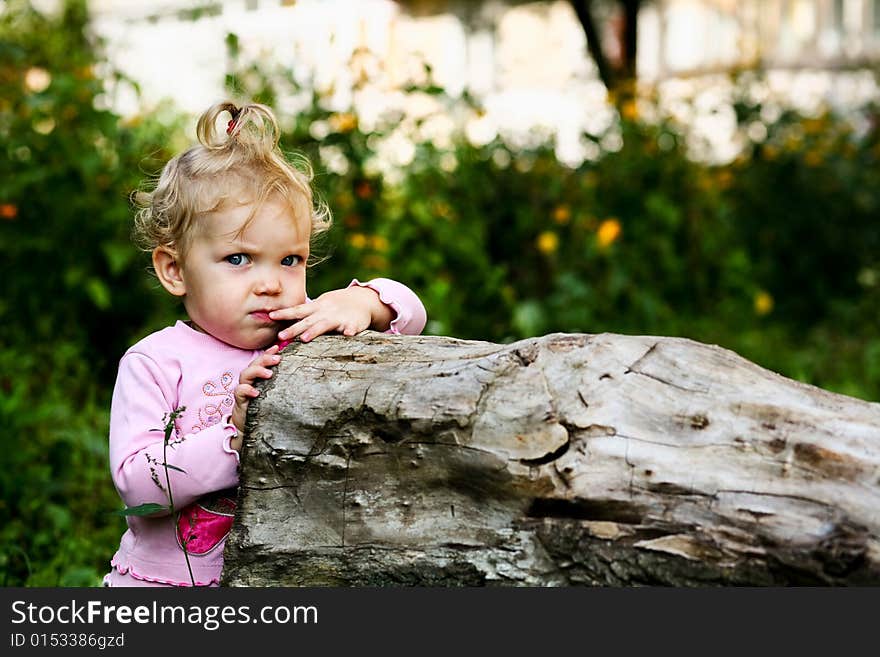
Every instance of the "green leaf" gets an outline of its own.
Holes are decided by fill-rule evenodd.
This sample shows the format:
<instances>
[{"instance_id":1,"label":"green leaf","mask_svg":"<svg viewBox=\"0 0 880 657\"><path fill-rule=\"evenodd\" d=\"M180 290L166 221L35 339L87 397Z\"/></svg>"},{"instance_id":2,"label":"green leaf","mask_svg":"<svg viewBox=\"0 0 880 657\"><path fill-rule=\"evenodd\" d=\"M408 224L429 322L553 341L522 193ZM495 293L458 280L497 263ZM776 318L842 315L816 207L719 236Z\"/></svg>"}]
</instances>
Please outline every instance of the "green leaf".
<instances>
[{"instance_id":1,"label":"green leaf","mask_svg":"<svg viewBox=\"0 0 880 657\"><path fill-rule=\"evenodd\" d=\"M178 471L183 473L187 472L183 469L179 467L170 464L164 463L166 464L162 464L169 469Z\"/></svg>"},{"instance_id":2,"label":"green leaf","mask_svg":"<svg viewBox=\"0 0 880 657\"><path fill-rule=\"evenodd\" d=\"M145 516L164 511L168 511L170 510L168 506L155 503L147 503L134 507L127 507L124 509L112 512L115 514L125 516L131 515L138 516Z\"/></svg>"},{"instance_id":3,"label":"green leaf","mask_svg":"<svg viewBox=\"0 0 880 657\"><path fill-rule=\"evenodd\" d=\"M545 313L542 306L538 301L532 300L528 300L517 304L514 310L512 321L512 325L521 335L528 336L540 335L543 331Z\"/></svg>"},{"instance_id":4,"label":"green leaf","mask_svg":"<svg viewBox=\"0 0 880 657\"><path fill-rule=\"evenodd\" d=\"M128 244L113 242L106 242L102 244L102 250L111 273L115 275L120 273L130 264L136 253Z\"/></svg>"},{"instance_id":5,"label":"green leaf","mask_svg":"<svg viewBox=\"0 0 880 657\"><path fill-rule=\"evenodd\" d=\"M86 290L89 297L98 309L105 310L110 306L111 300L111 296L109 288L104 282L97 278L90 278L86 283Z\"/></svg>"}]
</instances>

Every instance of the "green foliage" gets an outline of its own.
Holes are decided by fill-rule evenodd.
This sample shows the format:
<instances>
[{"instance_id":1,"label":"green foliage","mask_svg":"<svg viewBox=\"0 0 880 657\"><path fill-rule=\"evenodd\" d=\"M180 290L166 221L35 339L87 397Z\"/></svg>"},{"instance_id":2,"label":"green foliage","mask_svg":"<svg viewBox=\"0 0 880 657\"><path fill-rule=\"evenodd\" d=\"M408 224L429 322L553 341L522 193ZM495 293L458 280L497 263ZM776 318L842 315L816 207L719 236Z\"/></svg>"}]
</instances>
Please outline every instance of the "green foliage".
<instances>
[{"instance_id":1,"label":"green foliage","mask_svg":"<svg viewBox=\"0 0 880 657\"><path fill-rule=\"evenodd\" d=\"M166 306L159 296L151 293L143 272L144 258L131 247L128 195L137 185L144 170L156 170L164 160L174 126L163 125L164 115L125 125L116 114L98 107L111 89L98 76L103 65L88 37L84 2L68 2L59 17L43 16L24 2L12 0L0 15L0 244L5 258L4 276L0 278L0 360L2 364L2 420L10 445L0 458L0 528L0 581L7 585L80 585L98 583L121 532L121 520L107 515L120 504L109 478L106 435L109 391L120 354Z\"/></svg>"},{"instance_id":2,"label":"green foliage","mask_svg":"<svg viewBox=\"0 0 880 657\"><path fill-rule=\"evenodd\" d=\"M763 103L743 99L735 105L741 126L759 127L757 131L766 138L749 140L741 158L733 166L728 197L761 279L777 301L776 312L787 320L809 324L828 318L840 319L840 304L858 302L875 283L880 267L880 228L876 222L880 212L880 131L880 106L865 106L856 123L842 120L829 112L810 118L785 108L774 122L761 121ZM768 218L767 210L772 208L773 216Z\"/></svg>"},{"instance_id":3,"label":"green foliage","mask_svg":"<svg viewBox=\"0 0 880 657\"><path fill-rule=\"evenodd\" d=\"M8 346L62 342L83 346L97 375L105 382L112 381L116 361L135 335L144 330L144 320L157 310L159 297L146 292L150 283L143 275L144 260L131 246L129 196L140 182L144 170L155 171L167 159L173 126L162 125L160 116L123 123L117 115L99 108L111 91L98 76L102 65L86 35L87 16L82 2L69 2L59 18L45 17L21 2L11 2L0 18L0 130L4 155L0 160L0 203L3 209L0 225L0 241L9 273L0 280L0 342ZM118 75L115 85L125 84Z\"/></svg>"},{"instance_id":4,"label":"green foliage","mask_svg":"<svg viewBox=\"0 0 880 657\"><path fill-rule=\"evenodd\" d=\"M92 369L75 347L60 342L51 349L39 346L29 350L0 349L0 418L8 444L0 453L0 583L4 586L71 586L96 585L107 569L111 546L117 543L125 527L124 521L107 513L121 504L108 476L106 430L109 413L105 393L94 382Z\"/></svg>"},{"instance_id":5,"label":"green foliage","mask_svg":"<svg viewBox=\"0 0 880 657\"><path fill-rule=\"evenodd\" d=\"M649 103L627 106L607 133L584 135L597 155L574 169L556 160L552 140L534 134L531 147L518 147L502 136L475 147L460 128L481 111L471 98L450 99L427 78L404 93L436 104L436 113L414 120L393 112L373 122L284 68L242 60L233 34L226 44L233 64L227 80L231 93L279 108L285 149L304 151L315 165L317 185L336 221L317 253L330 257L310 270L310 295L347 284L351 277L391 276L410 285L426 304L430 321L426 332L502 342L552 332L614 332L684 336L733 349L758 364L815 385L872 400L880 400L880 342L874 330L880 298L878 107L866 106L854 117L804 116L783 106L776 114L750 97L751 80L742 80L736 107L744 149L731 164L710 165L692 160L688 132ZM168 323L178 311L145 273L146 258L130 245L130 193L185 144L183 127L191 122L167 107L124 120L104 108L115 87L132 83L109 71L88 31L84 3L72 1L58 18L42 16L20 0L11 1L0 19L0 238L9 274L0 279L0 414L11 447L0 455L0 576L5 585L85 585L98 583L126 525L108 473L106 436L110 393L118 357L135 339ZM412 159L396 169L382 172L378 151L397 139L411 142ZM459 127L449 144L431 141L425 126L436 116L452 117Z\"/></svg>"}]
</instances>

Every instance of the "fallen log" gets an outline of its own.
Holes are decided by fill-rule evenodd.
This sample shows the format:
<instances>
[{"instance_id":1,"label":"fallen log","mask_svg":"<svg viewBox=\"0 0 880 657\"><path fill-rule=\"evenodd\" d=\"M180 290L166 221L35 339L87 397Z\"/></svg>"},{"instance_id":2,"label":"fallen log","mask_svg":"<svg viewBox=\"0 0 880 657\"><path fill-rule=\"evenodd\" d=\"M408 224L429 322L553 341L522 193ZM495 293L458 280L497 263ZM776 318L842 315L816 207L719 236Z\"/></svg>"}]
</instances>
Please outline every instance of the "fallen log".
<instances>
[{"instance_id":1,"label":"fallen log","mask_svg":"<svg viewBox=\"0 0 880 657\"><path fill-rule=\"evenodd\" d=\"M251 406L242 457L239 507L225 550L224 586L539 585L675 585L880 585L880 406L787 379L722 348L679 338L616 335L554 334L505 345L432 336L410 337L367 333L354 338L326 337L288 347L274 375Z\"/></svg>"}]
</instances>

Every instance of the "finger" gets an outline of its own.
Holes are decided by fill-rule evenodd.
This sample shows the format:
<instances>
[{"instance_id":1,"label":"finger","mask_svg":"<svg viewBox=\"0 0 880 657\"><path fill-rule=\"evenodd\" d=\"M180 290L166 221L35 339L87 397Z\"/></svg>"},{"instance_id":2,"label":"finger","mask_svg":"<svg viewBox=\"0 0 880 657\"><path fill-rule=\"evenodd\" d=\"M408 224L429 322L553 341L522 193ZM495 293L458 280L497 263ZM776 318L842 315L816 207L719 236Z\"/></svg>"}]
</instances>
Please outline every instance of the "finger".
<instances>
[{"instance_id":1,"label":"finger","mask_svg":"<svg viewBox=\"0 0 880 657\"><path fill-rule=\"evenodd\" d=\"M258 365L264 367L273 367L279 363L282 357L276 353L267 354L262 355L251 364L254 365Z\"/></svg>"},{"instance_id":2,"label":"finger","mask_svg":"<svg viewBox=\"0 0 880 657\"><path fill-rule=\"evenodd\" d=\"M272 370L259 364L250 366L241 372L239 382L241 384L250 384L256 381L257 378L267 379L271 378L273 374Z\"/></svg>"},{"instance_id":3,"label":"finger","mask_svg":"<svg viewBox=\"0 0 880 657\"><path fill-rule=\"evenodd\" d=\"M283 330L279 334L279 338L284 339L291 340L299 336L320 321L322 321L320 316L315 316L313 315L302 320Z\"/></svg>"},{"instance_id":4,"label":"finger","mask_svg":"<svg viewBox=\"0 0 880 657\"><path fill-rule=\"evenodd\" d=\"M353 322L346 323L344 327L344 335L349 336L353 336L369 328L369 322L363 321L365 322L351 321Z\"/></svg>"},{"instance_id":5,"label":"finger","mask_svg":"<svg viewBox=\"0 0 880 657\"><path fill-rule=\"evenodd\" d=\"M235 387L234 394L238 403L243 404L247 403L251 399L259 396L259 390L247 383L243 383Z\"/></svg>"},{"instance_id":6,"label":"finger","mask_svg":"<svg viewBox=\"0 0 880 657\"><path fill-rule=\"evenodd\" d=\"M270 319L278 321L285 321L302 319L314 313L317 308L314 303L306 303L273 311L269 313Z\"/></svg>"},{"instance_id":7,"label":"finger","mask_svg":"<svg viewBox=\"0 0 880 657\"><path fill-rule=\"evenodd\" d=\"M281 357L278 353L279 349L277 345L273 345L264 352L253 359L243 371L243 372L248 372L250 368L257 367L268 367L276 365L280 361Z\"/></svg>"},{"instance_id":8,"label":"finger","mask_svg":"<svg viewBox=\"0 0 880 657\"><path fill-rule=\"evenodd\" d=\"M291 325L279 332L278 337L281 340L292 340L308 327L311 323L306 318Z\"/></svg>"},{"instance_id":9,"label":"finger","mask_svg":"<svg viewBox=\"0 0 880 657\"><path fill-rule=\"evenodd\" d=\"M303 342L307 342L316 337L339 328L339 323L333 320L325 319L317 322L311 327L300 335L300 340Z\"/></svg>"},{"instance_id":10,"label":"finger","mask_svg":"<svg viewBox=\"0 0 880 657\"><path fill-rule=\"evenodd\" d=\"M273 375L273 370L266 367L260 366L262 367L257 368L254 373L254 377L258 378L267 379L271 378Z\"/></svg>"}]
</instances>

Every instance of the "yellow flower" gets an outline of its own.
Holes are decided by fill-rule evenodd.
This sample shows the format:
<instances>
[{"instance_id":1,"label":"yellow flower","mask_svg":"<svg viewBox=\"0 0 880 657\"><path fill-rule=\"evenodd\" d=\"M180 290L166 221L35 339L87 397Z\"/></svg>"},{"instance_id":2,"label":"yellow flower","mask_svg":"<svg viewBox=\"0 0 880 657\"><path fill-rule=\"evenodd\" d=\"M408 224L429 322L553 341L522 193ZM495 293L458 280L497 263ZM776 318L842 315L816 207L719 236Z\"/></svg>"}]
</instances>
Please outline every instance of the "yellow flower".
<instances>
[{"instance_id":1,"label":"yellow flower","mask_svg":"<svg viewBox=\"0 0 880 657\"><path fill-rule=\"evenodd\" d=\"M631 100L626 100L622 105L620 109L620 113L622 117L626 120L631 122L635 121L638 117L638 112L637 107L635 101Z\"/></svg>"},{"instance_id":2,"label":"yellow flower","mask_svg":"<svg viewBox=\"0 0 880 657\"><path fill-rule=\"evenodd\" d=\"M357 117L351 113L335 113L329 117L329 121L330 125L334 131L342 133L350 132L357 127Z\"/></svg>"},{"instance_id":3,"label":"yellow flower","mask_svg":"<svg viewBox=\"0 0 880 657\"><path fill-rule=\"evenodd\" d=\"M544 231L539 234L536 240L536 245L538 250L546 255L552 254L558 249L559 241L557 234L552 231Z\"/></svg>"},{"instance_id":4,"label":"yellow flower","mask_svg":"<svg viewBox=\"0 0 880 657\"><path fill-rule=\"evenodd\" d=\"M556 207L554 211L553 216L554 221L558 224L563 225L568 223L571 217L571 212L568 206L563 204Z\"/></svg>"},{"instance_id":5,"label":"yellow flower","mask_svg":"<svg viewBox=\"0 0 880 657\"><path fill-rule=\"evenodd\" d=\"M787 136L784 142L784 147L786 150L795 151L800 150L803 145L803 138L800 134L794 133Z\"/></svg>"},{"instance_id":6,"label":"yellow flower","mask_svg":"<svg viewBox=\"0 0 880 657\"><path fill-rule=\"evenodd\" d=\"M808 119L805 119L802 123L804 130L806 134L813 135L821 133L824 129L825 125L823 118L812 118Z\"/></svg>"},{"instance_id":7,"label":"yellow flower","mask_svg":"<svg viewBox=\"0 0 880 657\"><path fill-rule=\"evenodd\" d=\"M367 237L361 233L355 233L350 236L349 242L352 246L357 249L362 249L366 246L367 242Z\"/></svg>"},{"instance_id":8,"label":"yellow flower","mask_svg":"<svg viewBox=\"0 0 880 657\"><path fill-rule=\"evenodd\" d=\"M0 205L0 215L3 219L12 220L16 218L18 214L18 209L16 205L7 203Z\"/></svg>"},{"instance_id":9,"label":"yellow flower","mask_svg":"<svg viewBox=\"0 0 880 657\"><path fill-rule=\"evenodd\" d=\"M773 310L774 302L773 298L767 291L761 290L755 294L754 301L754 310L757 315L762 316L769 314Z\"/></svg>"},{"instance_id":10,"label":"yellow flower","mask_svg":"<svg viewBox=\"0 0 880 657\"><path fill-rule=\"evenodd\" d=\"M75 69L74 73L74 77L80 80L90 80L95 78L94 72L94 68L91 66L82 66Z\"/></svg>"},{"instance_id":11,"label":"yellow flower","mask_svg":"<svg viewBox=\"0 0 880 657\"><path fill-rule=\"evenodd\" d=\"M382 252L387 251L389 244L387 239L383 236L376 235L371 238L370 241L372 248L377 251Z\"/></svg>"},{"instance_id":12,"label":"yellow flower","mask_svg":"<svg viewBox=\"0 0 880 657\"><path fill-rule=\"evenodd\" d=\"M600 247L606 248L616 241L619 237L622 231L622 227L619 221L614 218L603 220L597 231L597 239Z\"/></svg>"}]
</instances>

